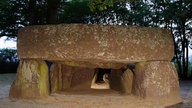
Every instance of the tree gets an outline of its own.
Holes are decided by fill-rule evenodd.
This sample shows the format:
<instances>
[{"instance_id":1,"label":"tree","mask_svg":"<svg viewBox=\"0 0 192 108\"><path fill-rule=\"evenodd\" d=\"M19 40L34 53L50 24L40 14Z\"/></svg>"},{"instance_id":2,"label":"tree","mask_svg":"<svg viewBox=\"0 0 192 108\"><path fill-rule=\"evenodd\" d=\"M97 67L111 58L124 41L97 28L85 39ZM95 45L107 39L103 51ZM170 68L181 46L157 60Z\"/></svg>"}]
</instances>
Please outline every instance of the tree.
<instances>
[{"instance_id":1,"label":"tree","mask_svg":"<svg viewBox=\"0 0 192 108\"><path fill-rule=\"evenodd\" d=\"M54 24L57 23L57 11L62 1L63 4L66 1L64 0L4 0L0 2L0 26L1 24L0 33L0 37L5 36L11 37L12 38L17 37L17 31L21 28L28 25L50 24Z\"/></svg>"},{"instance_id":2,"label":"tree","mask_svg":"<svg viewBox=\"0 0 192 108\"><path fill-rule=\"evenodd\" d=\"M1 24L0 31L0 37L5 36L9 36L7 37L13 38L17 36L17 33L18 29L22 28L23 26L27 25L28 22L25 20L23 10L24 12L24 6L23 2L17 1L18 0L14 0L6 1L8 0L4 0L0 2L0 26Z\"/></svg>"},{"instance_id":3,"label":"tree","mask_svg":"<svg viewBox=\"0 0 192 108\"><path fill-rule=\"evenodd\" d=\"M178 67L181 69L179 73L181 78L183 79L187 79L189 77L188 74L189 57L188 52L189 54L188 50L190 41L192 39L191 34L192 31L190 29L192 28L190 23L188 22L192 22L191 10L192 2L188 1L190 0L184 0L186 1L180 0L182 1L176 1L168 4L168 8L165 9L164 14L165 18L169 18L169 20L164 20L165 23L166 21L166 28L171 28L173 32L175 40L178 45L177 46L175 45L176 48L180 47L180 52L176 52L176 59L178 59L179 59L177 55L180 55L177 53L181 53L181 57L180 62L179 64L178 60L177 60L178 66L182 66L183 67ZM169 13L169 14L165 12L168 11ZM173 26L174 23L174 28ZM166 15L168 16L165 16Z\"/></svg>"},{"instance_id":4,"label":"tree","mask_svg":"<svg viewBox=\"0 0 192 108\"><path fill-rule=\"evenodd\" d=\"M16 37L18 29L28 25L35 25L65 23L78 23L99 24L122 25L130 25L145 26L166 28L171 30L175 47L175 53L174 60L177 64L179 68L178 70L180 78L185 79L189 77L188 72L188 48L192 48L192 0L69 0L71 1L63 0L0 0L0 26L1 24L0 33L0 37L3 36Z\"/></svg>"},{"instance_id":5,"label":"tree","mask_svg":"<svg viewBox=\"0 0 192 108\"><path fill-rule=\"evenodd\" d=\"M89 6L91 10L92 11L99 10L100 11L107 10L107 8L113 7L116 2L130 2L135 0L89 0Z\"/></svg>"},{"instance_id":6,"label":"tree","mask_svg":"<svg viewBox=\"0 0 192 108\"><path fill-rule=\"evenodd\" d=\"M124 3L116 2L113 7L109 7L108 9L101 11L97 10L93 13L88 15L85 20L86 23L91 24L97 24L112 25L127 25L128 22L127 21L128 15L127 17L128 11L126 7L126 4Z\"/></svg>"},{"instance_id":7,"label":"tree","mask_svg":"<svg viewBox=\"0 0 192 108\"><path fill-rule=\"evenodd\" d=\"M59 9L58 10L58 18L57 16L58 23L85 23L86 17L91 14L92 14L92 13L89 8L88 5L88 0L71 0L73 1L69 1L61 4Z\"/></svg>"},{"instance_id":8,"label":"tree","mask_svg":"<svg viewBox=\"0 0 192 108\"><path fill-rule=\"evenodd\" d=\"M0 61L3 62L18 62L17 53L17 51L13 49L1 49L0 52Z\"/></svg>"}]
</instances>

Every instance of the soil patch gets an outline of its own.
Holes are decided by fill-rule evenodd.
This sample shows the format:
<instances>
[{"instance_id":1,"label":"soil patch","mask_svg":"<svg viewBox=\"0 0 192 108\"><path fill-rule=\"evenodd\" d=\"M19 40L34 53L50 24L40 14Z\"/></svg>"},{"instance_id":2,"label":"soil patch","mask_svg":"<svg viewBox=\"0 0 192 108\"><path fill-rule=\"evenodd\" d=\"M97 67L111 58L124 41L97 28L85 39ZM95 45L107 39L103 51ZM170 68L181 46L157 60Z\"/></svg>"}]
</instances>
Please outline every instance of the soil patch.
<instances>
[{"instance_id":1,"label":"soil patch","mask_svg":"<svg viewBox=\"0 0 192 108\"><path fill-rule=\"evenodd\" d=\"M62 92L56 93L46 98L41 99L23 100L12 100L8 99L9 88L16 76L15 74L0 74L0 108L162 108L166 107L167 108L192 108L192 81L180 81L181 92L181 96L183 100L183 102L184 103L170 106L164 106L165 103L157 102L152 101L154 100L144 100L140 98L133 95L124 96L112 90L95 90L91 89L83 90L73 90Z\"/></svg>"}]
</instances>

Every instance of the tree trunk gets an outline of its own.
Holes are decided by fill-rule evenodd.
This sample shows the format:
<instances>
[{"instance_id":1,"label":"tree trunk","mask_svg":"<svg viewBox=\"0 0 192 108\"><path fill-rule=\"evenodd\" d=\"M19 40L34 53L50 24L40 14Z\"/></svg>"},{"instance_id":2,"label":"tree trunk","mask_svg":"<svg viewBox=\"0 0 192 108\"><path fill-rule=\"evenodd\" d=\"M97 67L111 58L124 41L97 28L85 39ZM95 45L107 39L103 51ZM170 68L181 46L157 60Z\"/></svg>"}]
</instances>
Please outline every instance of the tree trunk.
<instances>
[{"instance_id":1,"label":"tree trunk","mask_svg":"<svg viewBox=\"0 0 192 108\"><path fill-rule=\"evenodd\" d=\"M59 7L61 0L47 0L47 24L56 24L57 22L57 10Z\"/></svg>"},{"instance_id":2,"label":"tree trunk","mask_svg":"<svg viewBox=\"0 0 192 108\"><path fill-rule=\"evenodd\" d=\"M188 42L187 41L189 40L186 39L185 28L185 23L184 22L186 21L183 21L182 26L182 32L183 38L182 42L183 54L183 58L184 62L183 60L183 65L184 79L187 79L188 73Z\"/></svg>"},{"instance_id":3,"label":"tree trunk","mask_svg":"<svg viewBox=\"0 0 192 108\"><path fill-rule=\"evenodd\" d=\"M188 67L189 61L189 57L188 52L189 54L188 47L188 41L189 40L185 39L186 47L186 67L185 67L187 75L186 76L188 79L188 70L189 72Z\"/></svg>"},{"instance_id":4,"label":"tree trunk","mask_svg":"<svg viewBox=\"0 0 192 108\"><path fill-rule=\"evenodd\" d=\"M186 69L185 68L186 66L185 62L186 64L185 57L185 43L183 38L182 43L182 64L183 78L181 79L186 79Z\"/></svg>"},{"instance_id":5,"label":"tree trunk","mask_svg":"<svg viewBox=\"0 0 192 108\"><path fill-rule=\"evenodd\" d=\"M30 25L32 25L36 24L36 19L35 21L36 15L36 11L35 13L36 5L36 0L30 0L29 3L29 8L28 6L29 11L28 9L29 15L28 17Z\"/></svg>"},{"instance_id":6,"label":"tree trunk","mask_svg":"<svg viewBox=\"0 0 192 108\"><path fill-rule=\"evenodd\" d=\"M182 78L182 71L181 64L181 60L179 60L177 49L177 44L176 46L175 38L173 32L172 23L171 25L171 31L173 39L174 45L174 49L176 58L177 66L178 64L178 69L179 73L178 71L179 77L180 78Z\"/></svg>"}]
</instances>

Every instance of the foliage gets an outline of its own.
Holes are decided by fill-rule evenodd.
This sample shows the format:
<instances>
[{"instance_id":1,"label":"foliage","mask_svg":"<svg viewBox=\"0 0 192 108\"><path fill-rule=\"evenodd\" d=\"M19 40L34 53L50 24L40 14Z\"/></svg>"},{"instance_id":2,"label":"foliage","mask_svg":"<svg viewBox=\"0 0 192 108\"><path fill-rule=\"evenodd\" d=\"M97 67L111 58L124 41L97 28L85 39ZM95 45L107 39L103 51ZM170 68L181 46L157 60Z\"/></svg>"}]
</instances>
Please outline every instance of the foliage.
<instances>
[{"instance_id":1,"label":"foliage","mask_svg":"<svg viewBox=\"0 0 192 108\"><path fill-rule=\"evenodd\" d=\"M99 11L107 10L107 8L113 7L116 2L129 2L132 0L89 0L89 7L91 10L92 11L100 10Z\"/></svg>"},{"instance_id":2,"label":"foliage","mask_svg":"<svg viewBox=\"0 0 192 108\"><path fill-rule=\"evenodd\" d=\"M23 27L23 26L27 24L27 21L25 21L25 16L23 12L24 12L24 3L16 0L4 0L0 2L0 26L1 24L0 31L0 37L4 36L13 37L18 36L16 35L18 30L19 29Z\"/></svg>"},{"instance_id":3,"label":"foliage","mask_svg":"<svg viewBox=\"0 0 192 108\"><path fill-rule=\"evenodd\" d=\"M60 8L58 10L58 23L83 23L85 19L85 18L87 15L92 14L92 13L89 8L88 5L88 1L86 0L80 1L82 0L75 0L71 1L61 4Z\"/></svg>"},{"instance_id":4,"label":"foliage","mask_svg":"<svg viewBox=\"0 0 192 108\"><path fill-rule=\"evenodd\" d=\"M16 73L19 60L17 57L17 55L16 50L12 49L1 49L0 52L0 73Z\"/></svg>"},{"instance_id":5,"label":"foliage","mask_svg":"<svg viewBox=\"0 0 192 108\"><path fill-rule=\"evenodd\" d=\"M17 51L14 49L1 49L0 52L0 61L3 62L18 62L19 60L17 56Z\"/></svg>"},{"instance_id":6,"label":"foliage","mask_svg":"<svg viewBox=\"0 0 192 108\"><path fill-rule=\"evenodd\" d=\"M112 25L123 25L127 24L127 17L124 17L128 14L128 10L126 8L126 4L124 3L114 3L114 6L107 9L108 10L100 11L95 11L94 13L87 15L84 22L90 24L97 24Z\"/></svg>"}]
</instances>

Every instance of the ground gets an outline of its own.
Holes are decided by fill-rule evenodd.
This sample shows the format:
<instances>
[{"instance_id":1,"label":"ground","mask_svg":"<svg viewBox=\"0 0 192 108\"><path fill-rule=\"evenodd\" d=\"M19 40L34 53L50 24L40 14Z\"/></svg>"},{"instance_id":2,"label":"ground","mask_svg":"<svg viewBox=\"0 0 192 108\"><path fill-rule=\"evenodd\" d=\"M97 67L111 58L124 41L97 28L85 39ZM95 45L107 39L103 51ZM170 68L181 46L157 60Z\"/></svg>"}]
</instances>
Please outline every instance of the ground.
<instances>
[{"instance_id":1,"label":"ground","mask_svg":"<svg viewBox=\"0 0 192 108\"><path fill-rule=\"evenodd\" d=\"M161 102L154 102L151 100L144 100L138 97L131 95L127 96L123 96L111 90L104 90L100 91L96 90L90 90L66 92L58 94L53 94L49 97L43 99L23 100L12 100L8 99L8 95L10 86L15 78L16 74L0 74L0 108L163 108L166 106L163 106ZM166 108L192 108L192 81L180 81L181 91L181 96L183 100L183 104L179 104L171 106L167 106ZM90 94L95 94L93 95Z\"/></svg>"}]
</instances>

